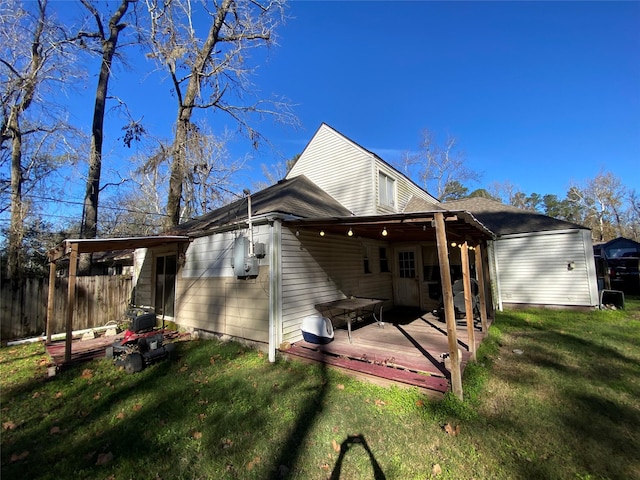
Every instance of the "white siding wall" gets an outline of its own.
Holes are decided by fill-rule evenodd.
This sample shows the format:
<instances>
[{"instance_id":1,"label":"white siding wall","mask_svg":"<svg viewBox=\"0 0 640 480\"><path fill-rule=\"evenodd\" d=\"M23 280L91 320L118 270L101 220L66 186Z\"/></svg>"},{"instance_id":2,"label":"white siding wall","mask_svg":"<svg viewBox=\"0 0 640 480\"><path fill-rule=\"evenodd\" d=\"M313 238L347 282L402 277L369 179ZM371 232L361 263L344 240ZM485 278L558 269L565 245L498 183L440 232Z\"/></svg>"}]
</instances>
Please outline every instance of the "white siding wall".
<instances>
[{"instance_id":1,"label":"white siding wall","mask_svg":"<svg viewBox=\"0 0 640 480\"><path fill-rule=\"evenodd\" d=\"M373 161L371 154L362 149L324 124L318 131L286 177L293 178L300 175L304 175L356 215L370 215L375 214L375 190Z\"/></svg>"},{"instance_id":2,"label":"white siding wall","mask_svg":"<svg viewBox=\"0 0 640 480\"><path fill-rule=\"evenodd\" d=\"M570 306L585 306L592 307L598 305L597 286L594 282L594 263L591 243L587 231L579 230L556 232L545 232L533 234L508 236L495 241L493 246L497 265L500 299L503 304L520 304Z\"/></svg>"},{"instance_id":3,"label":"white siding wall","mask_svg":"<svg viewBox=\"0 0 640 480\"><path fill-rule=\"evenodd\" d=\"M151 259L147 260L148 249L145 248L135 249L134 256L134 273L133 278L134 292L134 303L137 305L153 305L152 292L152 270ZM152 257L150 253L148 257Z\"/></svg>"},{"instance_id":4,"label":"white siding wall","mask_svg":"<svg viewBox=\"0 0 640 480\"><path fill-rule=\"evenodd\" d=\"M184 267L179 268L176 289L176 309L175 322L181 326L201 329L265 343L268 341L269 295L269 255L259 260L260 266L258 278L252 279L237 279L234 275L231 263L234 240L238 234L249 235L247 230L197 238L187 247ZM165 249L138 249L135 255L135 263L137 279L136 302L140 304L153 305L153 289L154 277L153 260L155 255L172 252ZM266 243L268 252L269 227L264 225L254 227L254 242Z\"/></svg>"},{"instance_id":5,"label":"white siding wall","mask_svg":"<svg viewBox=\"0 0 640 480\"><path fill-rule=\"evenodd\" d=\"M390 273L380 273L378 253L380 243L371 244L369 259L372 273L364 274L364 263L363 244L360 239L330 235L321 237L315 232L300 232L298 237L286 228L282 230L282 292L283 304L282 311L283 341L294 342L301 339L300 325L305 316L320 314L315 308L315 304L342 298L350 295L389 299L389 304L392 304L392 278Z\"/></svg>"},{"instance_id":6,"label":"white siding wall","mask_svg":"<svg viewBox=\"0 0 640 480\"><path fill-rule=\"evenodd\" d=\"M399 213L403 211L411 196L416 196L436 205L436 200L399 172L374 155L326 125L322 125L316 133L286 178L304 175L357 216L364 216L380 214ZM395 180L396 190L396 206L391 209L382 207L378 204L379 192L379 171Z\"/></svg>"}]
</instances>

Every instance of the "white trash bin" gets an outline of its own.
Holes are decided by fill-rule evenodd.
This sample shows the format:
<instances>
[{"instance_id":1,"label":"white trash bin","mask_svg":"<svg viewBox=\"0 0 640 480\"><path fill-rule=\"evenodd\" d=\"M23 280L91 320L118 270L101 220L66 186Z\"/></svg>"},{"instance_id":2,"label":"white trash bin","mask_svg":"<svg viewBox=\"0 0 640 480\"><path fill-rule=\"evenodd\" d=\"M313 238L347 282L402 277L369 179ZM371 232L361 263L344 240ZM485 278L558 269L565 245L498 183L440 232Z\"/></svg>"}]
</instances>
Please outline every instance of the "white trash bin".
<instances>
[{"instance_id":1,"label":"white trash bin","mask_svg":"<svg viewBox=\"0 0 640 480\"><path fill-rule=\"evenodd\" d=\"M334 339L334 332L332 323L329 318L321 316L308 316L303 319L301 328L304 340L310 343L319 344L326 344L330 342Z\"/></svg>"}]
</instances>

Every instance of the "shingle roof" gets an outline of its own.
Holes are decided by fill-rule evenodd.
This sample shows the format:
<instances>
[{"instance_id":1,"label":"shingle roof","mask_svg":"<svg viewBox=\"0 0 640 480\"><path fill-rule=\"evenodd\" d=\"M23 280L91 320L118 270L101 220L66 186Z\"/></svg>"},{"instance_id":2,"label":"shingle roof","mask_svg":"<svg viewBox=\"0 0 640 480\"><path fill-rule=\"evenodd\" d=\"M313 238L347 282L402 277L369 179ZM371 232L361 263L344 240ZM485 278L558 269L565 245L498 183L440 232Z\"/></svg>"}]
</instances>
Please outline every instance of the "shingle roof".
<instances>
[{"instance_id":1,"label":"shingle roof","mask_svg":"<svg viewBox=\"0 0 640 480\"><path fill-rule=\"evenodd\" d=\"M573 223L553 218L548 216L527 211L489 199L478 197L448 202L440 205L449 210L466 210L473 214L478 220L495 234L499 235L573 229L586 229L588 228Z\"/></svg>"},{"instance_id":2,"label":"shingle roof","mask_svg":"<svg viewBox=\"0 0 640 480\"><path fill-rule=\"evenodd\" d=\"M347 209L303 175L291 179L283 180L272 186L251 195L252 211L253 216L270 213L277 213L291 215L304 218L331 217L340 217L349 216L353 214ZM212 211L195 219L185 222L176 227L173 232L182 234L186 233L193 234L245 220L248 216L247 199L243 198L230 204Z\"/></svg>"}]
</instances>

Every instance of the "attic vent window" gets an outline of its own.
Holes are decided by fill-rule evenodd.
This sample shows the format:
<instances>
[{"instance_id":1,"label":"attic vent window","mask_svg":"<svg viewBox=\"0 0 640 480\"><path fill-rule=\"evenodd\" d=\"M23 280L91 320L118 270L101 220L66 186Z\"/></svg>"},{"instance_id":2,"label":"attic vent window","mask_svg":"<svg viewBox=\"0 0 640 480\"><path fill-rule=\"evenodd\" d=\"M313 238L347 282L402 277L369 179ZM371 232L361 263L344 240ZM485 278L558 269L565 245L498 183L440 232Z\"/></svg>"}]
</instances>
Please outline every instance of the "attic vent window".
<instances>
[{"instance_id":1,"label":"attic vent window","mask_svg":"<svg viewBox=\"0 0 640 480\"><path fill-rule=\"evenodd\" d=\"M395 180L384 173L379 171L379 205L383 207L394 208L396 203L395 200Z\"/></svg>"}]
</instances>

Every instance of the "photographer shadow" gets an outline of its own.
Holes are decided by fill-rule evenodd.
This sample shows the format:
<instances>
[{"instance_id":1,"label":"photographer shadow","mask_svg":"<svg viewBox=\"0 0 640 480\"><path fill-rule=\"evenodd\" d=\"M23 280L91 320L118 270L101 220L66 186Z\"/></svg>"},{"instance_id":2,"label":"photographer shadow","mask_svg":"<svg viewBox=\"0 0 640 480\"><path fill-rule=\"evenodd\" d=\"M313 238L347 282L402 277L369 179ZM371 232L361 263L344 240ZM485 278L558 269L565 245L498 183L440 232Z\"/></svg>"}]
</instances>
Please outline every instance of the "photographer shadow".
<instances>
[{"instance_id":1,"label":"photographer shadow","mask_svg":"<svg viewBox=\"0 0 640 480\"><path fill-rule=\"evenodd\" d=\"M339 480L341 475L342 465L345 456L352 446L356 445L360 445L364 448L368 455L373 469L374 477L373 475L374 480L387 480L385 475L368 445L363 435L359 434L357 435L350 435L340 444L340 454L330 477L330 480Z\"/></svg>"}]
</instances>

